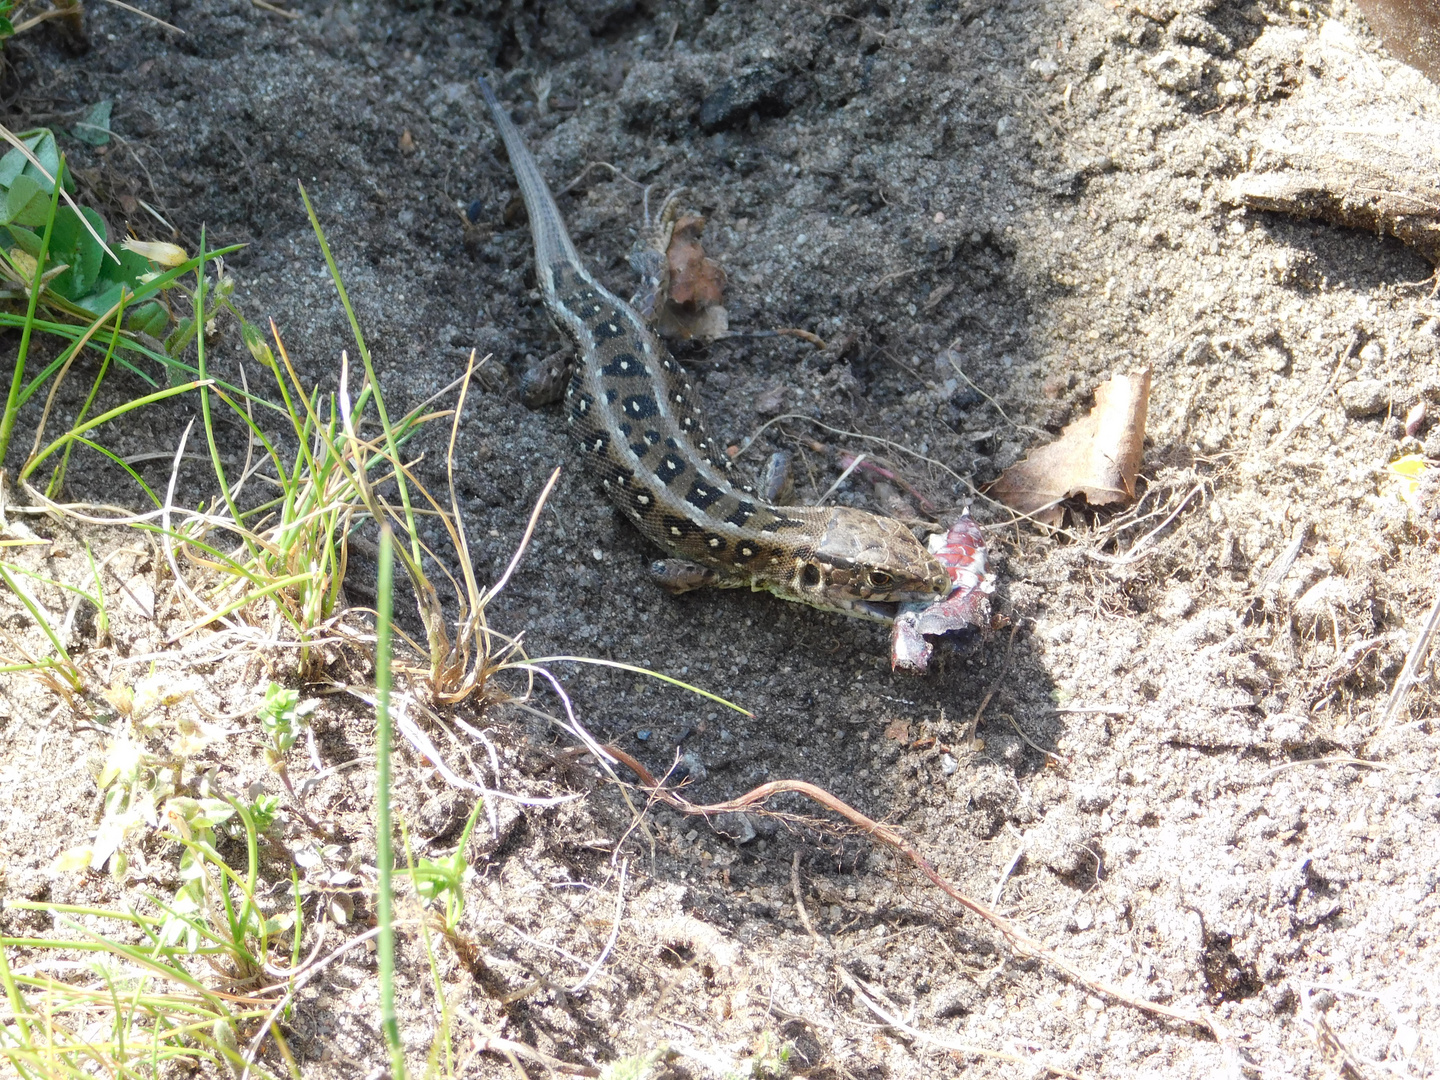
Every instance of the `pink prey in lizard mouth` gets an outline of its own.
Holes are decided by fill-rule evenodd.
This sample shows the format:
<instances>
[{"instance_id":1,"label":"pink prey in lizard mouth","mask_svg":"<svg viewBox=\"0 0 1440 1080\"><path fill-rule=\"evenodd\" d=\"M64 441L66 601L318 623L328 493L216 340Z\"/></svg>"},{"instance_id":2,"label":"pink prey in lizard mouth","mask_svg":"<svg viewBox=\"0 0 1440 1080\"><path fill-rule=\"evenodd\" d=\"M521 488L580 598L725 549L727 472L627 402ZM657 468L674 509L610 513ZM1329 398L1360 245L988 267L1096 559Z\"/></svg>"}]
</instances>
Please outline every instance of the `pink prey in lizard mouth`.
<instances>
[{"instance_id":1,"label":"pink prey in lizard mouth","mask_svg":"<svg viewBox=\"0 0 1440 1080\"><path fill-rule=\"evenodd\" d=\"M901 604L895 617L892 641L892 669L924 674L935 649L929 638L938 638L952 631L981 626L988 620L988 598L995 588L994 576L987 569L984 539L979 527L966 511L943 536L936 534L930 538L928 547L949 573L954 588L944 599L928 603L916 602Z\"/></svg>"}]
</instances>

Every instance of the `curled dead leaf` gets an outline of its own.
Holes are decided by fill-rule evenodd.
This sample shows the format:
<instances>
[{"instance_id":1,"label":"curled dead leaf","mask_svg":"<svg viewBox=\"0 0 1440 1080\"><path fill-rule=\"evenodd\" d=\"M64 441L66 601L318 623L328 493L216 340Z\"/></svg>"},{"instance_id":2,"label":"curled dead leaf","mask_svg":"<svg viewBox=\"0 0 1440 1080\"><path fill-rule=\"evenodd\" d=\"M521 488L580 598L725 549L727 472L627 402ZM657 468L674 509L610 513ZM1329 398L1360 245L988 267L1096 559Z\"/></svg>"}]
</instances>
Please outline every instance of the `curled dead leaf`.
<instances>
[{"instance_id":1,"label":"curled dead leaf","mask_svg":"<svg viewBox=\"0 0 1440 1080\"><path fill-rule=\"evenodd\" d=\"M1095 389L1096 404L1089 414L1065 427L1058 439L1033 451L1026 459L1009 468L985 490L992 498L1047 525L1058 526L1064 517L1063 500L1083 496L1092 507L1132 501L1142 454L1150 386L1150 368L1131 373L1116 375Z\"/></svg>"},{"instance_id":2,"label":"curled dead leaf","mask_svg":"<svg viewBox=\"0 0 1440 1080\"><path fill-rule=\"evenodd\" d=\"M695 215L683 215L676 221L666 254L668 265L668 286L665 302L657 316L656 325L662 336L685 339L694 338L711 339L724 335L728 330L728 314L723 306L723 296L726 277L723 267L706 256L700 239L706 219Z\"/></svg>"},{"instance_id":3,"label":"curled dead leaf","mask_svg":"<svg viewBox=\"0 0 1440 1080\"><path fill-rule=\"evenodd\" d=\"M677 304L696 308L714 306L722 303L726 276L722 267L706 256L700 240L706 219L695 215L684 215L676 223L667 254L670 270L670 300Z\"/></svg>"}]
</instances>

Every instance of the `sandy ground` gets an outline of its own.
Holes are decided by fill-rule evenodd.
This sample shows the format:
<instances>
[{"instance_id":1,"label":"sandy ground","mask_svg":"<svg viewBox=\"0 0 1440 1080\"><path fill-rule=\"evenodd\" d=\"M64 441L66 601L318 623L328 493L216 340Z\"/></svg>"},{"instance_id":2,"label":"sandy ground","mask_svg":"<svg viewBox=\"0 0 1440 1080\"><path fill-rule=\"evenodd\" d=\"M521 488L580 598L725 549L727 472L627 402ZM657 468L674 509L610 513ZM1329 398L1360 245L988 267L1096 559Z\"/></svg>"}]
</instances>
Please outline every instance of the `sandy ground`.
<instances>
[{"instance_id":1,"label":"sandy ground","mask_svg":"<svg viewBox=\"0 0 1440 1080\"><path fill-rule=\"evenodd\" d=\"M1349 130L1359 146L1434 158L1434 143L1410 138L1440 110L1437 88L1387 56L1349 6L1257 3L643 3L300 5L293 21L240 1L148 5L183 37L101 4L87 9L88 50L53 24L10 43L7 125L63 125L111 98L117 139L104 153L66 142L89 197L116 229L169 240L144 201L190 246L247 243L228 264L249 317L275 320L306 379L332 389L349 336L295 188L312 193L395 409L417 403L457 377L472 349L490 356L460 429L459 494L482 580L502 571L550 469L563 469L524 563L489 615L536 654L575 653L650 666L741 703L748 717L630 674L552 664L587 727L662 773L681 755L692 799L715 802L783 777L809 780L900 831L949 878L1092 975L1178 1009L1210 1008L1235 1043L1125 1007L1014 951L889 854L790 795L771 804L808 820L754 819L729 835L663 808L642 821L551 723L511 706L476 715L498 752L472 747L485 783L523 797L586 796L549 809L498 800L478 831L464 929L475 951L441 957L446 990L467 1025L585 1064L672 1046L671 1076L718 1076L766 1046L791 1045L795 1071L821 1077L1040 1076L1044 1062L1090 1077L1440 1075L1440 799L1433 664L1388 722L1381 714L1436 591L1436 530L1386 486L1385 464L1404 451L1440 456L1440 427L1406 438L1401 418L1420 400L1440 410L1440 322L1429 264L1392 239L1233 207L1225 194L1238 173L1277 165L1321 123ZM744 594L662 595L643 572L655 552L604 501L570 456L559 412L521 404L520 375L561 344L538 305L514 185L472 80L490 70L554 187L585 175L560 201L582 256L622 296L644 188L685 188L726 271L732 329L804 328L832 344L821 352L793 338L746 338L684 350L714 431L733 445L782 412L740 462L755 467L772 447L798 448L801 498L816 499L839 474L833 450L878 452L946 512L972 502L1001 575L994 608L1016 628L951 647L923 680L890 674L886 629ZM109 904L176 880L174 845L140 844L126 880L52 871L52 859L96 828L103 700L72 710L18 676L0 687L0 885L9 897ZM1141 365L1154 370L1140 507L1043 537L973 491L1089 408L1096 383ZM285 883L293 860L318 892L373 868L373 715L341 694L315 714L321 766L362 761L307 788L305 805L342 837L321 846L292 813L264 872ZM309 987L288 1031L307 1077L356 1077L383 1069L373 957L358 949ZM189 708L241 719L190 763L235 789L276 789L246 718L283 655L196 660L157 661L198 684ZM95 534L116 559L116 644L100 648L80 619L72 641L101 687L142 676L179 612L120 603L118 582L164 578L163 561L132 537ZM430 854L448 851L472 803L407 748L398 805ZM162 484L190 401L103 435ZM436 1027L424 953L405 936L401 969L404 1036L419 1065ZM120 471L91 456L71 466L70 498L137 503ZM84 580L73 527L29 520L53 545L24 553L50 575ZM233 325L219 326L210 363L230 380L249 359ZM417 440L423 480L444 491L444 425ZM859 1001L853 979L871 987L908 1031L882 1021ZM206 497L206 464L182 468L180 502ZM9 912L6 932L60 932L40 917ZM466 1075L514 1075L503 1057L480 1055ZM605 946L618 910L621 928L595 977L572 993ZM1026 1065L946 1049L960 1044L1022 1057ZM110 380L111 402L139 393L138 378ZM12 603L7 630L40 641ZM366 924L364 896L334 941ZM221 424L221 441L242 455L241 429ZM364 670L337 659L332 677L363 680ZM836 497L868 506L853 480Z\"/></svg>"}]
</instances>

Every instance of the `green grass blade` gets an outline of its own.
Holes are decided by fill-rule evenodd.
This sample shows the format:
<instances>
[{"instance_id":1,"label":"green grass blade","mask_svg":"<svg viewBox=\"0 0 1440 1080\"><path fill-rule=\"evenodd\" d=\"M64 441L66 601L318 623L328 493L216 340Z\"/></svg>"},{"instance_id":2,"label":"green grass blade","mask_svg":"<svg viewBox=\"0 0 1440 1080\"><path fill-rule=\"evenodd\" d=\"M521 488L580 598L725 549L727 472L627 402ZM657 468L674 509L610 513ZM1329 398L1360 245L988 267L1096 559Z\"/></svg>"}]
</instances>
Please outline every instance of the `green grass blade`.
<instances>
[{"instance_id":1,"label":"green grass blade","mask_svg":"<svg viewBox=\"0 0 1440 1080\"><path fill-rule=\"evenodd\" d=\"M148 404L173 397L212 384L197 380L161 390L126 403L79 425L50 443L26 463L20 474L20 479L25 479L49 456L80 435Z\"/></svg>"},{"instance_id":2,"label":"green grass blade","mask_svg":"<svg viewBox=\"0 0 1440 1080\"><path fill-rule=\"evenodd\" d=\"M598 658L569 655L556 655L529 660L525 662L535 666L558 662L571 662L612 668L651 677L715 702L744 715L754 717L753 712L715 694L675 678L656 671L635 665Z\"/></svg>"},{"instance_id":3,"label":"green grass blade","mask_svg":"<svg viewBox=\"0 0 1440 1080\"><path fill-rule=\"evenodd\" d=\"M114 325L104 358L92 384L90 391L76 416L74 423L83 423L93 404L106 374L114 357L116 345L119 339L124 311L124 295L116 308ZM60 492L74 446L67 446L47 488L49 495L53 498ZM101 323L98 321L66 352L73 356L83 344L89 343ZM43 432L37 431L35 439L38 446Z\"/></svg>"},{"instance_id":4,"label":"green grass blade","mask_svg":"<svg viewBox=\"0 0 1440 1080\"><path fill-rule=\"evenodd\" d=\"M99 443L78 435L72 442L87 447L108 458L127 473L130 477L141 489L158 510L163 507L163 502L132 466L117 454Z\"/></svg>"},{"instance_id":5,"label":"green grass blade","mask_svg":"<svg viewBox=\"0 0 1440 1080\"><path fill-rule=\"evenodd\" d=\"M5 564L0 563L0 577L27 609L55 650L64 661L64 665L52 663L46 665L63 673L73 689L78 691L82 688L72 660L56 632L51 626L46 612L21 584L11 577Z\"/></svg>"},{"instance_id":6,"label":"green grass blade","mask_svg":"<svg viewBox=\"0 0 1440 1080\"><path fill-rule=\"evenodd\" d=\"M422 562L419 538L402 460L397 447L395 427L391 424L375 372L371 356L329 246L307 192L301 183L300 192L310 220L343 307L346 312L367 378L367 386L356 403L354 412L357 416L363 411L366 394L373 392L378 416L386 438L387 449L395 470L395 477L405 514L406 529L410 539L410 562L418 567Z\"/></svg>"},{"instance_id":7,"label":"green grass blade","mask_svg":"<svg viewBox=\"0 0 1440 1080\"><path fill-rule=\"evenodd\" d=\"M395 1005L394 968L394 937L392 899L392 878L394 867L390 805L391 766L391 722L390 711L393 592L393 532L387 523L382 522L377 587L376 687L377 691L377 857L378 879L376 915L378 924L377 957L381 1004L381 1026L390 1051L392 1080L405 1080L405 1064Z\"/></svg>"},{"instance_id":8,"label":"green grass blade","mask_svg":"<svg viewBox=\"0 0 1440 1080\"><path fill-rule=\"evenodd\" d=\"M0 568L57 588L72 594L77 595L98 607L103 598L98 602L96 597L82 588L44 575L8 562L0 561ZM92 571L94 565L92 560Z\"/></svg>"}]
</instances>

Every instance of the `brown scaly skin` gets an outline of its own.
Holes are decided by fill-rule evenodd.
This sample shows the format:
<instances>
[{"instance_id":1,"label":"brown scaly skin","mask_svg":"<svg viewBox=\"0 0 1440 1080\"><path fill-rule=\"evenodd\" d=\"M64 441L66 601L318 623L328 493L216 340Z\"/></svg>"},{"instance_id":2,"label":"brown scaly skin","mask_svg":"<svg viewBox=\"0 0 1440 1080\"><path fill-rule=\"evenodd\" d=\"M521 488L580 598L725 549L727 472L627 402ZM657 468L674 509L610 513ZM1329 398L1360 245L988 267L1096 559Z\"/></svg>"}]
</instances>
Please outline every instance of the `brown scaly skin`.
<instances>
[{"instance_id":1,"label":"brown scaly skin","mask_svg":"<svg viewBox=\"0 0 1440 1080\"><path fill-rule=\"evenodd\" d=\"M535 249L537 279L547 312L575 347L579 364L565 396L572 435L608 495L644 535L672 554L700 565L694 575L669 587L747 587L827 610L876 619L890 619L889 603L936 600L952 590L948 572L900 522L848 507L773 507L729 479L729 459L708 439L696 411L695 393L684 371L631 307L600 285L582 266L552 197L521 136L483 78L479 84L508 153L529 217Z\"/></svg>"}]
</instances>

